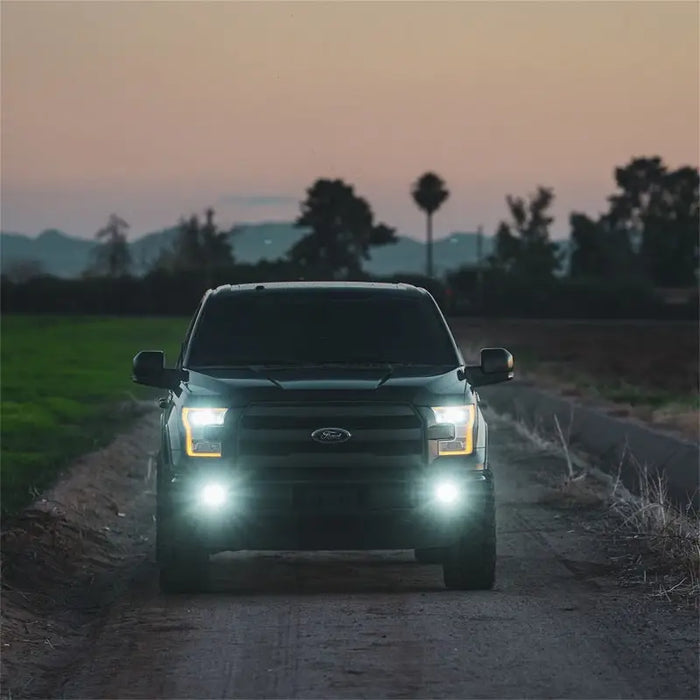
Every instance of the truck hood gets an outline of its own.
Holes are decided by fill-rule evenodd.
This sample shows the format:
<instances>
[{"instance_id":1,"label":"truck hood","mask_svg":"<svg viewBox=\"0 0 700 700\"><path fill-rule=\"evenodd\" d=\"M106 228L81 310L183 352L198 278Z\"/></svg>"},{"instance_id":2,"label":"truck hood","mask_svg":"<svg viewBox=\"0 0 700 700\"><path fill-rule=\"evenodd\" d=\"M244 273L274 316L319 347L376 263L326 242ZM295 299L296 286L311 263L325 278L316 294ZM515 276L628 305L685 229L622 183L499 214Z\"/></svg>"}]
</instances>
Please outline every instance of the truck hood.
<instances>
[{"instance_id":1,"label":"truck hood","mask_svg":"<svg viewBox=\"0 0 700 700\"><path fill-rule=\"evenodd\" d=\"M183 384L186 403L206 403L218 398L231 408L260 402L331 401L383 401L428 405L447 401L470 403L472 398L468 383L457 378L457 368L417 366L367 367L238 368L195 371L189 370L189 381Z\"/></svg>"}]
</instances>

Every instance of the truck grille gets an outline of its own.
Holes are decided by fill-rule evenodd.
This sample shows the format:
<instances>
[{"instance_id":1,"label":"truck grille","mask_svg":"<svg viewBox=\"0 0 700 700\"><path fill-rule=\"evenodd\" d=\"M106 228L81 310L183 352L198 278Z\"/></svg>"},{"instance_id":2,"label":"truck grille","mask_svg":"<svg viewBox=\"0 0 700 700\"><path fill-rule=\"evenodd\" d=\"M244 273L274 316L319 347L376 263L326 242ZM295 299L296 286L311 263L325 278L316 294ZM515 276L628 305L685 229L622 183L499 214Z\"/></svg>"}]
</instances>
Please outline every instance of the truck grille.
<instances>
[{"instance_id":1,"label":"truck grille","mask_svg":"<svg viewBox=\"0 0 700 700\"><path fill-rule=\"evenodd\" d=\"M248 407L241 417L238 435L238 454L240 458L275 458L295 456L307 458L307 466L313 466L316 460L326 465L340 464L353 458L356 465L358 456L373 458L421 457L424 449L423 428L421 419L409 405L369 404L307 404L290 405L272 404L259 404ZM351 436L347 441L336 444L321 444L311 438L312 432L321 428L341 428L350 432Z\"/></svg>"},{"instance_id":2,"label":"truck grille","mask_svg":"<svg viewBox=\"0 0 700 700\"><path fill-rule=\"evenodd\" d=\"M425 446L423 422L411 406L390 404L316 404L310 402L302 404L257 404L248 407L240 417L237 432L237 467L248 489L246 497L255 512L335 513L342 512L365 513L378 510L411 508L415 504L412 487L423 466ZM345 443L324 444L313 441L311 434L321 428L342 428L352 434Z\"/></svg>"}]
</instances>

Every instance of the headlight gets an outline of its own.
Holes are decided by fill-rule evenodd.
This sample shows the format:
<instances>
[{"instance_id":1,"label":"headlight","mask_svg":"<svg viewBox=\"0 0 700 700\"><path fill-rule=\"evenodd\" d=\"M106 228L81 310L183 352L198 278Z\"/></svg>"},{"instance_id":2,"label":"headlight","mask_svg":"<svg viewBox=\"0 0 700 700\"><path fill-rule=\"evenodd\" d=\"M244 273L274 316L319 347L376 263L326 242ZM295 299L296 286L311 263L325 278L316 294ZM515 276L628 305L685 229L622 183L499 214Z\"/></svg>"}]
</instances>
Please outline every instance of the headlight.
<instances>
[{"instance_id":1,"label":"headlight","mask_svg":"<svg viewBox=\"0 0 700 700\"><path fill-rule=\"evenodd\" d=\"M228 409L222 408L204 408L184 407L181 412L186 435L186 451L188 456L195 457L221 457L221 435L211 437L211 429L223 426L226 413Z\"/></svg>"},{"instance_id":2,"label":"headlight","mask_svg":"<svg viewBox=\"0 0 700 700\"><path fill-rule=\"evenodd\" d=\"M473 453L474 443L475 404L461 406L432 407L432 410L437 424L453 424L455 429L455 436L453 440L438 441L438 455L442 456L449 455L464 455Z\"/></svg>"}]
</instances>

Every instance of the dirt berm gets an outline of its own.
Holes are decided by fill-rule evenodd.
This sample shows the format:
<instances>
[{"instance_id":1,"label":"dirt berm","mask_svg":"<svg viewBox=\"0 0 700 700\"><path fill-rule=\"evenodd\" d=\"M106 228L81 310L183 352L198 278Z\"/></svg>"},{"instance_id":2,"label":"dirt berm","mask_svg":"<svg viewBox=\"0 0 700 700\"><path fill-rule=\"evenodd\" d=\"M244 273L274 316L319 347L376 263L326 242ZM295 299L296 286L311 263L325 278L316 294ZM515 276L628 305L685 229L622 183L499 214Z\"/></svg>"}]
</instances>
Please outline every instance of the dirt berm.
<instances>
[{"instance_id":1,"label":"dirt berm","mask_svg":"<svg viewBox=\"0 0 700 700\"><path fill-rule=\"evenodd\" d=\"M692 501L696 510L699 506L700 456L700 444L652 428L637 421L608 415L605 408L585 405L575 400L558 396L515 379L507 384L480 388L479 393L490 407L501 414L507 414L558 441L555 416L571 447L592 456L602 469L614 473L620 468L623 481L633 491L638 489L639 467L646 468L650 475L662 473L666 481L669 495L683 507Z\"/></svg>"}]
</instances>

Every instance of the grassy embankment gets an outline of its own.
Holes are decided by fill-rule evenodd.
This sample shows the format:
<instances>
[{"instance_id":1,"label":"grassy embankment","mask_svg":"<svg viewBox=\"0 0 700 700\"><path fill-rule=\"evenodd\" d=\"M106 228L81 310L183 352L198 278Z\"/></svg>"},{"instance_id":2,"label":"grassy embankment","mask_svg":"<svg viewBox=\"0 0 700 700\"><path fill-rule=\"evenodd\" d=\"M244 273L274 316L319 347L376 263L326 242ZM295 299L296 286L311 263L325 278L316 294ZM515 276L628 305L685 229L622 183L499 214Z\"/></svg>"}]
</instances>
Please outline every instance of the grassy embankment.
<instances>
[{"instance_id":1,"label":"grassy embankment","mask_svg":"<svg viewBox=\"0 0 700 700\"><path fill-rule=\"evenodd\" d=\"M69 316L22 316L4 315L1 320L1 458L0 467L3 515L12 514L32 500L44 488L51 484L70 459L104 444L133 419L133 412L123 406L134 398L145 399L156 395L153 390L133 384L130 378L132 357L140 349L164 349L168 364L174 363L188 320L181 318L109 318Z\"/></svg>"}]
</instances>

